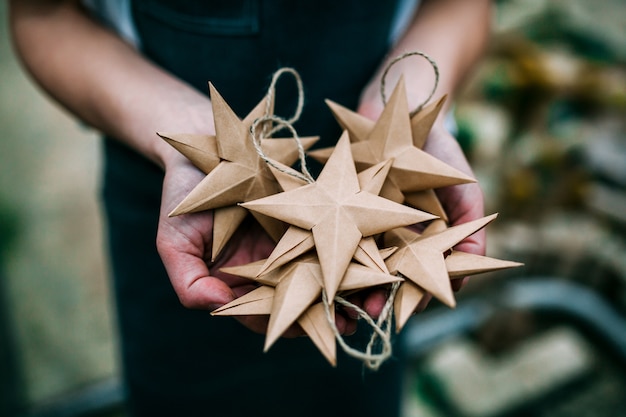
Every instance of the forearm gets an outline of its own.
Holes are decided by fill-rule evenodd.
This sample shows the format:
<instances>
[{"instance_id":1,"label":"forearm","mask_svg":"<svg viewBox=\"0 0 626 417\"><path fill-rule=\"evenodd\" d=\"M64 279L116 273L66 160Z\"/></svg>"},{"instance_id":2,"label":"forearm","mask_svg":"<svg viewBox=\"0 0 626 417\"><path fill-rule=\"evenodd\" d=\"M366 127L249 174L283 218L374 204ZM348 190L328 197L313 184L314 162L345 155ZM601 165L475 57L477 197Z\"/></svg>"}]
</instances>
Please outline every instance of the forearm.
<instances>
[{"instance_id":1,"label":"forearm","mask_svg":"<svg viewBox=\"0 0 626 417\"><path fill-rule=\"evenodd\" d=\"M149 62L123 41L88 17L76 2L66 1L36 1L14 0L10 2L12 30L15 47L25 66L39 85L50 95L82 120L109 135L118 138L159 165L164 166L172 159L177 160L177 153L155 135L156 131L183 131L193 133L214 133L210 101L204 96Z\"/></svg>"},{"instance_id":2,"label":"forearm","mask_svg":"<svg viewBox=\"0 0 626 417\"><path fill-rule=\"evenodd\" d=\"M486 48L489 37L491 14L491 5L489 0L423 0L408 29L393 47L365 92L362 101L370 100L380 103L380 82L382 73L392 59L406 52L421 51L429 56L437 63L440 75L434 98L447 94L453 97ZM394 86L401 73L405 76L410 109L414 108L429 95L434 83L434 73L429 63L421 57L412 57L400 61L391 68L386 79L387 86ZM391 92L391 87L387 87L387 97Z\"/></svg>"}]
</instances>

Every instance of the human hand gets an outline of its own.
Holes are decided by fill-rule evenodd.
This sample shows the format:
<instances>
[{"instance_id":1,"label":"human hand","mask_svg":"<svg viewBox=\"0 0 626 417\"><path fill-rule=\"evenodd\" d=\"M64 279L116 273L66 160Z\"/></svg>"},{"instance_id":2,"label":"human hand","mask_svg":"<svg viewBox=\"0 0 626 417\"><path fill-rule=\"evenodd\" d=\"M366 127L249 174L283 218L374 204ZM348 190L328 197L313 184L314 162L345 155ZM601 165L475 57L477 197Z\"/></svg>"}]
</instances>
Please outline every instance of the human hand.
<instances>
[{"instance_id":1,"label":"human hand","mask_svg":"<svg viewBox=\"0 0 626 417\"><path fill-rule=\"evenodd\" d=\"M182 304L189 309L202 309L211 311L254 289L255 285L249 280L220 272L220 267L245 264L267 257L275 244L254 221L244 223L214 262L210 262L213 231L213 211L207 211L172 217L167 216L177 204L204 178L204 174L188 162L184 157L180 156L167 164L166 168L157 236L157 248L166 269L172 285ZM238 318L245 326L258 333L265 333L267 325L267 318L263 316L244 316Z\"/></svg>"}]
</instances>

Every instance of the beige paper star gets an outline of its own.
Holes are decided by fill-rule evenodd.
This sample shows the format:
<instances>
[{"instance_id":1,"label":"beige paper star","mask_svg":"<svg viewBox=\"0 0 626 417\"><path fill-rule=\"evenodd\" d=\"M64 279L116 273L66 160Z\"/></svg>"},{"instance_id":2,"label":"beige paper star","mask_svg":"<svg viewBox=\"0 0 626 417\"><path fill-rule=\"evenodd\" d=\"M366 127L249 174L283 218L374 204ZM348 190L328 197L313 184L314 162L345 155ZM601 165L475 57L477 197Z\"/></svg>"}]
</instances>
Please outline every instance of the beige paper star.
<instances>
[{"instance_id":1,"label":"beige paper star","mask_svg":"<svg viewBox=\"0 0 626 417\"><path fill-rule=\"evenodd\" d=\"M341 105L330 100L326 100L326 102L340 126L349 132L351 142L359 142L367 140L375 125L374 121ZM411 117L411 129L413 144L416 147L422 149L433 125L441 110L446 100L447 96L443 96L439 100L424 107Z\"/></svg>"},{"instance_id":2,"label":"beige paper star","mask_svg":"<svg viewBox=\"0 0 626 417\"><path fill-rule=\"evenodd\" d=\"M183 155L196 167L206 174L212 171L222 161L219 155L217 137L214 135L183 133L165 133L157 132L159 136ZM280 160L285 157L287 161L295 161L298 156L296 147L292 146L286 150L283 142L279 142L272 140L264 140L261 144L264 154L270 158ZM263 98L257 105L241 122L246 126L251 126L255 120L264 116L267 110L267 98ZM304 147L309 147L308 142ZM280 154L287 151L286 155Z\"/></svg>"},{"instance_id":3,"label":"beige paper star","mask_svg":"<svg viewBox=\"0 0 626 417\"><path fill-rule=\"evenodd\" d=\"M359 142L367 140L375 125L375 121L368 118L341 105L331 100L327 99L325 102L331 110L336 120L343 130L347 130L348 131L351 142Z\"/></svg>"},{"instance_id":4,"label":"beige paper star","mask_svg":"<svg viewBox=\"0 0 626 417\"><path fill-rule=\"evenodd\" d=\"M445 258L445 265L450 279L456 279L463 278L467 276L474 275L522 266L523 264L516 262L509 261L457 251L452 251L452 253ZM396 313L396 331L399 333L415 309L427 292L422 288L410 280L406 280L401 285L396 295L394 308Z\"/></svg>"},{"instance_id":5,"label":"beige paper star","mask_svg":"<svg viewBox=\"0 0 626 417\"><path fill-rule=\"evenodd\" d=\"M352 144L352 152L358 171L388 159L394 159L389 178L402 192L417 191L476 181L474 179L439 160L414 146L412 137L411 124L403 79L401 79L395 89L387 105L366 140L356 142ZM309 155L323 162L327 159L330 151L326 149L309 152Z\"/></svg>"},{"instance_id":6,"label":"beige paper star","mask_svg":"<svg viewBox=\"0 0 626 417\"><path fill-rule=\"evenodd\" d=\"M422 222L436 217L390 201L373 194L360 190L356 171L352 161L348 136L345 131L316 182L308 185L243 204L247 209L267 215L312 232L315 245L322 267L325 290L329 299L333 299L342 278L356 250L361 238L374 235L397 227Z\"/></svg>"},{"instance_id":7,"label":"beige paper star","mask_svg":"<svg viewBox=\"0 0 626 417\"><path fill-rule=\"evenodd\" d=\"M447 223L449 221L447 214L434 190L432 188L427 190L408 192L404 194L404 203L417 209L425 211L437 216Z\"/></svg>"},{"instance_id":8,"label":"beige paper star","mask_svg":"<svg viewBox=\"0 0 626 417\"><path fill-rule=\"evenodd\" d=\"M434 191L430 189L418 191L407 191L402 193L393 181L388 181L380 195L393 201L406 204L417 209L425 211L440 217L447 222L448 218ZM375 127L375 122L334 102L326 100L339 124L349 131L351 142L359 142L367 140ZM412 141L415 147L422 149L425 143L429 133L445 102L446 95L437 101L426 106L410 118Z\"/></svg>"},{"instance_id":9,"label":"beige paper star","mask_svg":"<svg viewBox=\"0 0 626 417\"><path fill-rule=\"evenodd\" d=\"M297 322L315 345L329 362L332 366L336 366L336 346L334 333L328 321L323 303L320 302L309 307L298 319ZM271 315L273 300L276 288L263 285L228 304L228 309L212 312L213 315L235 316L242 315ZM334 309L330 310L331 317L334 321L335 314Z\"/></svg>"},{"instance_id":10,"label":"beige paper star","mask_svg":"<svg viewBox=\"0 0 626 417\"><path fill-rule=\"evenodd\" d=\"M411 117L411 129L413 145L419 149L423 149L432 128L447 99L446 94L437 101L425 106Z\"/></svg>"},{"instance_id":11,"label":"beige paper star","mask_svg":"<svg viewBox=\"0 0 626 417\"><path fill-rule=\"evenodd\" d=\"M424 290L451 308L455 307L456 303L445 262L445 253L464 239L484 227L498 216L495 214L433 233L427 230L421 235L406 229L400 228L385 234L385 243L391 246L398 246L398 250L386 260L389 271L393 274L399 273L418 287L419 292L414 288L406 288L396 295L395 309L397 330L402 328L421 300ZM406 286L406 282L400 286ZM406 287L414 287L412 284Z\"/></svg>"},{"instance_id":12,"label":"beige paper star","mask_svg":"<svg viewBox=\"0 0 626 417\"><path fill-rule=\"evenodd\" d=\"M170 214L171 216L212 209L216 209L214 219L214 243L212 258L216 256L229 238L246 216L246 211L235 204L274 194L280 190L266 163L258 154L252 143L249 130L251 125L256 118L263 116L264 102L258 104L251 114L242 121L235 114L214 87L210 86L216 133L217 154L221 160ZM268 148L268 153L278 160L286 164L294 163L298 156L297 148L290 139L272 139L263 141L262 148ZM255 216L273 238L278 239L284 230L280 224L261 216ZM307 150L318 138L300 138L303 145Z\"/></svg>"},{"instance_id":13,"label":"beige paper star","mask_svg":"<svg viewBox=\"0 0 626 417\"><path fill-rule=\"evenodd\" d=\"M314 248L315 245L312 232L292 225L288 228L267 260L264 266L258 273L262 274L281 266ZM380 192L390 168L391 160L386 162L376 165L358 174L358 179L361 190L376 194ZM377 269L383 272L387 272L384 261L380 255L377 245L372 237L364 237L360 241L353 258L364 265ZM284 191L288 191L309 184L303 179L299 178L296 171L286 166L277 163L275 167L269 167Z\"/></svg>"},{"instance_id":14,"label":"beige paper star","mask_svg":"<svg viewBox=\"0 0 626 417\"><path fill-rule=\"evenodd\" d=\"M223 268L222 271L254 280L264 285L263 286L214 311L213 315L231 315L270 314L264 350L267 351L289 327L311 309L320 297L323 290L322 283L322 271L318 258L313 255L307 255L280 268L263 275L258 275L263 261L235 267ZM355 263L350 263L342 280L338 291L352 291L400 281L401 278L377 271ZM328 320L325 314L318 318L311 312L305 318L307 328L318 335L327 333L325 329ZM328 338L334 339L334 332L315 342L327 347L331 344ZM271 308L268 314L268 300L272 298ZM275 287L273 295L267 288Z\"/></svg>"}]
</instances>

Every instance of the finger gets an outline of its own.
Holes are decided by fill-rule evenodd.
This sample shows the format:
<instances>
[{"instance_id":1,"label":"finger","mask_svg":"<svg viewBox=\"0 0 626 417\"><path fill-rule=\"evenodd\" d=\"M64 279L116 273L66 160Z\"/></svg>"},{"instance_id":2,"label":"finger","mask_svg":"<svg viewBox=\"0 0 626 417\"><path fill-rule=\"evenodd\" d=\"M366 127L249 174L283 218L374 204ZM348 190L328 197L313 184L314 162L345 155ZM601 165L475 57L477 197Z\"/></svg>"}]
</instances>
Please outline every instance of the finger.
<instances>
[{"instance_id":1,"label":"finger","mask_svg":"<svg viewBox=\"0 0 626 417\"><path fill-rule=\"evenodd\" d=\"M186 275L182 275L177 272L167 271L174 289L180 301L186 308L195 309L213 310L222 306L234 300L237 296L230 287L220 279L209 275L204 275L200 276L193 272Z\"/></svg>"},{"instance_id":2,"label":"finger","mask_svg":"<svg viewBox=\"0 0 626 417\"><path fill-rule=\"evenodd\" d=\"M486 251L486 233L484 229L483 229L466 238L461 242L455 246L455 250L478 255L485 255Z\"/></svg>"},{"instance_id":3,"label":"finger","mask_svg":"<svg viewBox=\"0 0 626 417\"><path fill-rule=\"evenodd\" d=\"M162 224L159 229L159 235L157 239L157 248L173 287L181 303L188 308L213 310L235 299L235 295L229 286L220 279L212 276L203 258L203 242L195 242L188 238L183 239L177 238L177 231L172 231L168 234L168 226Z\"/></svg>"},{"instance_id":4,"label":"finger","mask_svg":"<svg viewBox=\"0 0 626 417\"><path fill-rule=\"evenodd\" d=\"M174 289L182 305L190 309L200 309L212 311L232 301L236 298L232 290L224 282L217 278L209 276L204 276L192 281L191 285L187 287L181 287L174 284Z\"/></svg>"},{"instance_id":5,"label":"finger","mask_svg":"<svg viewBox=\"0 0 626 417\"><path fill-rule=\"evenodd\" d=\"M388 291L382 288L378 288L373 290L369 293L365 299L363 306L365 311L374 319L378 319L384 308L388 298Z\"/></svg>"},{"instance_id":6,"label":"finger","mask_svg":"<svg viewBox=\"0 0 626 417\"><path fill-rule=\"evenodd\" d=\"M357 321L348 317L341 312L338 311L335 317L335 322L337 329L341 335L345 335L348 336L352 335L356 333L357 327Z\"/></svg>"},{"instance_id":7,"label":"finger","mask_svg":"<svg viewBox=\"0 0 626 417\"><path fill-rule=\"evenodd\" d=\"M484 213L483 193L478 184L467 184L448 188L448 190L443 189L439 191L440 197L443 201L448 201L447 206L454 207L449 214L451 225L462 224L483 217ZM480 255L485 255L486 251L486 234L485 229L481 229L456 245L454 249L460 251ZM468 282L468 277L464 277L466 278L453 280L452 287L453 291L458 291Z\"/></svg>"},{"instance_id":8,"label":"finger","mask_svg":"<svg viewBox=\"0 0 626 417\"><path fill-rule=\"evenodd\" d=\"M362 291L354 293L347 297L346 301L360 308L363 306L363 302ZM340 305L342 313L346 315L350 319L355 320L359 318L359 315L356 309L352 308L348 306Z\"/></svg>"},{"instance_id":9,"label":"finger","mask_svg":"<svg viewBox=\"0 0 626 417\"><path fill-rule=\"evenodd\" d=\"M477 182L446 187L436 190L437 194L445 209L452 226L475 220L484 216L484 195L480 186ZM431 135L424 148L429 153L474 178L472 170L464 154L457 141L450 135L437 131ZM484 231L480 231L463 240L455 249L475 254L484 255L486 246L485 235Z\"/></svg>"}]
</instances>

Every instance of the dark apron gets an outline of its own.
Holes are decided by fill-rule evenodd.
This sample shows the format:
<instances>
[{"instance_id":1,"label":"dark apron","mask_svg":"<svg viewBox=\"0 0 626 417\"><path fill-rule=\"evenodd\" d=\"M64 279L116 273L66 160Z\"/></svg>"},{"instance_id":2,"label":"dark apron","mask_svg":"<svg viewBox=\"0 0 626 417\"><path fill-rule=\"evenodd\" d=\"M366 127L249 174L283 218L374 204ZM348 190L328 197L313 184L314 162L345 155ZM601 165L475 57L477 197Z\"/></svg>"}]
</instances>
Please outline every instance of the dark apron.
<instances>
[{"instance_id":1,"label":"dark apron","mask_svg":"<svg viewBox=\"0 0 626 417\"><path fill-rule=\"evenodd\" d=\"M281 339L265 355L262 351L264 337L251 332L231 318L212 318L207 312L187 310L179 303L156 251L155 242L163 174L160 169L114 140L105 140L104 196L122 349L122 359L131 410L137 416L364 416L398 416L402 374L400 354L396 346L396 356L375 373L365 371L361 363L340 353L336 370L331 367L307 338ZM355 107L361 91L383 58L388 46L388 36L395 9L395 2L376 0L299 0L146 1L136 0L133 4L134 19L142 42L142 52L150 59L203 92L207 92L207 82L211 81L238 115L245 116L264 94L273 73L283 66L292 66L301 74L305 89L305 108L296 128L301 135L321 135L323 147L337 140L341 131L322 100L329 98L351 108ZM293 113L296 98L293 82L280 82L276 113L288 117Z\"/></svg>"}]
</instances>

